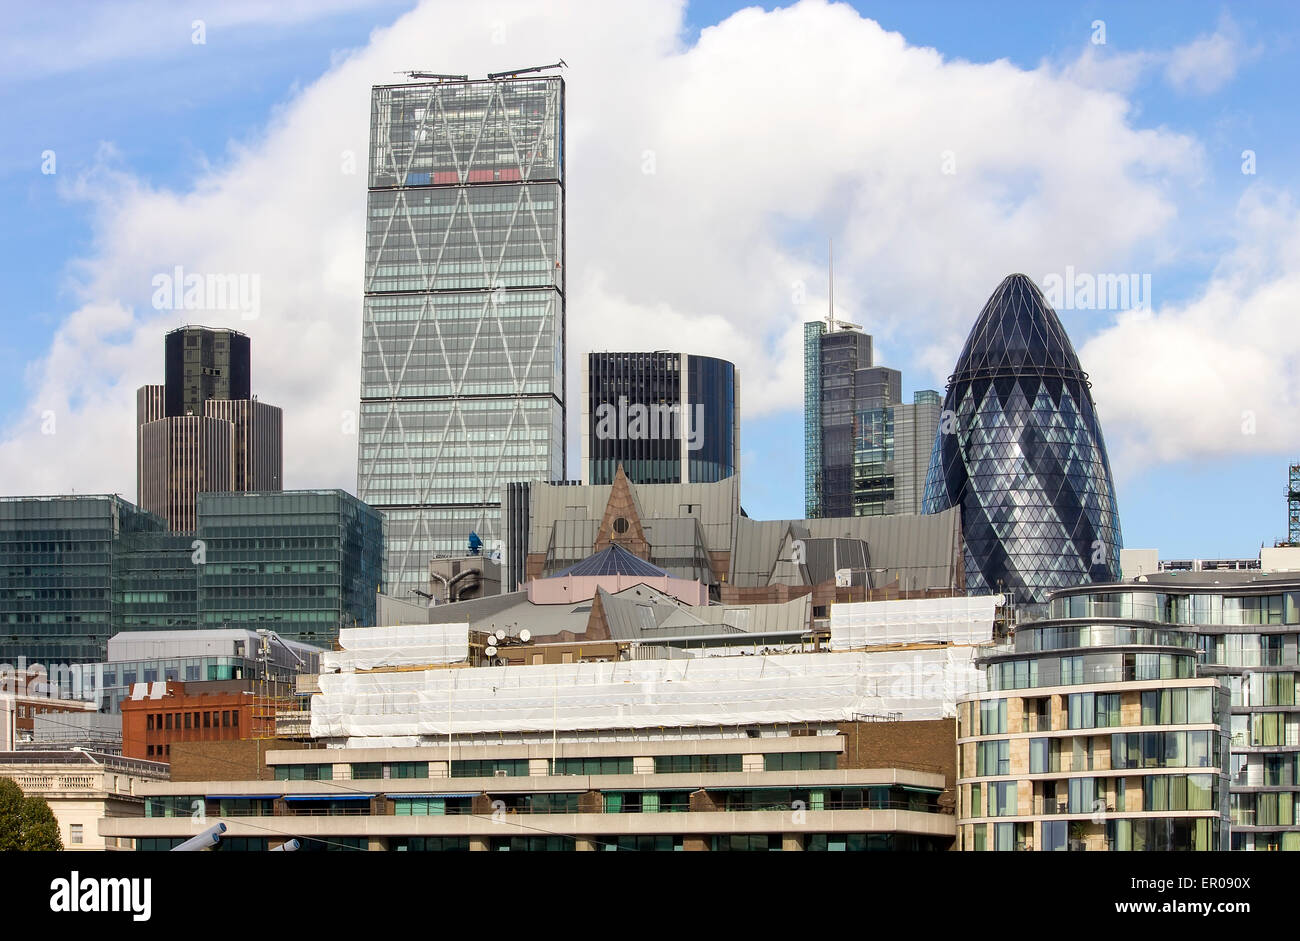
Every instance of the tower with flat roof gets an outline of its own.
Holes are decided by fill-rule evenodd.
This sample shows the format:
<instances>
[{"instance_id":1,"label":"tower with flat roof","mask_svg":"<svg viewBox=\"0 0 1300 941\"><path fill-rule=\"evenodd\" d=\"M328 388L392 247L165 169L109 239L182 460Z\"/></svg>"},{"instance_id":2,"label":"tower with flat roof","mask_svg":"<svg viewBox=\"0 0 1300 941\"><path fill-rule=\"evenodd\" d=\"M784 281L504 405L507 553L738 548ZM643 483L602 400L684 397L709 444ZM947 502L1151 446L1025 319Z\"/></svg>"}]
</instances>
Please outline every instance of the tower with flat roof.
<instances>
[{"instance_id":1,"label":"tower with flat roof","mask_svg":"<svg viewBox=\"0 0 1300 941\"><path fill-rule=\"evenodd\" d=\"M489 546L500 537L501 487L511 481L565 478L565 339L564 82L557 74L509 75L479 81L455 77L372 88L363 311L357 495L386 515L390 593L403 598L411 589L427 590L430 559L439 554L463 553L473 532Z\"/></svg>"}]
</instances>

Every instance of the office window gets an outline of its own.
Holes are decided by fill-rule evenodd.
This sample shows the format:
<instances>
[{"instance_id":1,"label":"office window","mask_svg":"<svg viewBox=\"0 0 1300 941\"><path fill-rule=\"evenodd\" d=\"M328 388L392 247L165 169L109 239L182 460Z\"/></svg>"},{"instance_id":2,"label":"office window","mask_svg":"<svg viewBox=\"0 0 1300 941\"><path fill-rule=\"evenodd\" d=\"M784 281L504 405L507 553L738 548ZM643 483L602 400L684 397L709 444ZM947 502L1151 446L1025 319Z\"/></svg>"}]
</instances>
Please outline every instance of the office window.
<instances>
[{"instance_id":1,"label":"office window","mask_svg":"<svg viewBox=\"0 0 1300 941\"><path fill-rule=\"evenodd\" d=\"M387 777L391 779L423 779L428 777L428 762L398 762L386 764Z\"/></svg>"},{"instance_id":2,"label":"office window","mask_svg":"<svg viewBox=\"0 0 1300 941\"><path fill-rule=\"evenodd\" d=\"M154 714L147 714L146 719L146 730L154 730Z\"/></svg>"},{"instance_id":3,"label":"office window","mask_svg":"<svg viewBox=\"0 0 1300 941\"><path fill-rule=\"evenodd\" d=\"M563 758L555 759L550 773L556 775L570 775L631 774L633 770L633 759L629 757L609 757L605 758ZM789 769L766 767L765 770L798 770L797 768ZM778 755L769 757L783 757Z\"/></svg>"},{"instance_id":4,"label":"office window","mask_svg":"<svg viewBox=\"0 0 1300 941\"><path fill-rule=\"evenodd\" d=\"M191 728L191 713L186 712L188 713L184 713L184 728L187 730Z\"/></svg>"},{"instance_id":5,"label":"office window","mask_svg":"<svg viewBox=\"0 0 1300 941\"><path fill-rule=\"evenodd\" d=\"M239 726L239 710L231 710L231 727L237 729Z\"/></svg>"},{"instance_id":6,"label":"office window","mask_svg":"<svg viewBox=\"0 0 1300 941\"><path fill-rule=\"evenodd\" d=\"M764 771L833 770L837 765L837 754L829 752L807 752L805 753L769 753L764 755ZM631 773L631 760L628 758L628 767L626 773Z\"/></svg>"},{"instance_id":7,"label":"office window","mask_svg":"<svg viewBox=\"0 0 1300 941\"><path fill-rule=\"evenodd\" d=\"M83 843L83 824L71 824L69 828L69 842L74 845Z\"/></svg>"},{"instance_id":8,"label":"office window","mask_svg":"<svg viewBox=\"0 0 1300 941\"><path fill-rule=\"evenodd\" d=\"M525 759L484 759L482 760L455 760L451 762L451 777L491 777L500 775L509 776L527 776L529 772L529 761Z\"/></svg>"},{"instance_id":9,"label":"office window","mask_svg":"<svg viewBox=\"0 0 1300 941\"><path fill-rule=\"evenodd\" d=\"M673 773L707 773L738 772L742 771L742 754L732 755L680 755L658 756L654 758L656 774Z\"/></svg>"},{"instance_id":10,"label":"office window","mask_svg":"<svg viewBox=\"0 0 1300 941\"><path fill-rule=\"evenodd\" d=\"M226 710L222 710L222 728L230 728L230 712Z\"/></svg>"},{"instance_id":11,"label":"office window","mask_svg":"<svg viewBox=\"0 0 1300 941\"><path fill-rule=\"evenodd\" d=\"M202 712L203 720L203 729L211 728L211 713L207 711Z\"/></svg>"}]
</instances>

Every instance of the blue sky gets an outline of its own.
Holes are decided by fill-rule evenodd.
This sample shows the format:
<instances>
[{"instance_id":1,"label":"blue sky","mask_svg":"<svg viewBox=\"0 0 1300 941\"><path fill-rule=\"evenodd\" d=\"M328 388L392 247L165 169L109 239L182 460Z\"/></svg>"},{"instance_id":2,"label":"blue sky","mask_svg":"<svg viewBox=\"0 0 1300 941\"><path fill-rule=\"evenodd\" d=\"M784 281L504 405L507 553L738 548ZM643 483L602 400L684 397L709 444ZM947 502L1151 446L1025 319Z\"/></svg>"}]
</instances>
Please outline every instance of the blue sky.
<instances>
[{"instance_id":1,"label":"blue sky","mask_svg":"<svg viewBox=\"0 0 1300 941\"><path fill-rule=\"evenodd\" d=\"M1288 3L854 3L855 14L813 2L778 15L773 4L729 20L741 3L649 4L607 15L609 59L566 26L568 3L551 4L553 31L529 27L527 5L429 5L338 1L331 3L212 3L203 44L192 43L191 12L145 2L69 4L61 15L7 11L0 96L11 132L0 138L0 192L9 217L0 231L7 327L0 340L0 492L133 491L131 389L160 375L162 328L134 271L160 267L160 246L176 245L176 263L230 257L280 223L285 242L310 243L294 286L278 294L296 313L254 324L255 385L286 410L289 486L355 486L355 440L339 439L336 416L355 393L360 316L360 223L365 189L346 179L321 199L338 210L317 220L311 187L292 180L267 222L240 183L284 173L295 129L338 119L337 138L364 149L364 95L399 67L478 72L562 55L569 63L570 155L570 370L585 349L691 347L741 363L745 505L753 517L803 514L797 325L824 310L824 238L837 237L837 309L875 334L883 363L903 369L904 389L941 388L966 331L1002 274L1022 269L1037 280L1070 264L1081 271L1150 273L1155 316L1145 320L1102 309L1060 313L1090 373L1116 472L1125 545L1159 548L1165 557L1250 555L1285 532L1286 464L1300 455L1292 414L1300 395L1287 319L1299 301L1296 211L1300 142L1293 117L1300 18ZM847 158L818 163L739 107L694 128L695 113L746 93L728 80L738 69L852 72L856 100L839 101L828 78L809 80L807 125ZM616 200L649 230L675 211L682 229L716 226L706 269L680 264L677 278L644 277L666 240L649 236L634 259L611 254ZM762 178L824 172L826 186L703 186L699 165L769 163ZM608 167L644 139L662 159L650 198ZM951 122L961 190L946 198L913 164L937 162ZM805 283L807 305L744 294L770 271L772 286ZM663 95L648 76L694 74L700 97ZM32 429L48 406L59 415L61 432L42 440ZM596 106L610 84L645 109ZM313 272L334 305L328 314L301 313L320 302ZM301 347L327 360L309 369L286 354ZM512 37L504 50L482 38L497 23ZM831 53L828 36L848 31L862 38ZM904 86L881 84L879 68L911 77ZM409 37L382 33L409 12ZM55 152L56 173L41 173L44 152ZM1255 153L1256 173L1242 173L1244 150ZM289 324L313 326L303 347ZM743 329L748 304L762 329ZM1103 20L1106 43L1091 42Z\"/></svg>"}]
</instances>

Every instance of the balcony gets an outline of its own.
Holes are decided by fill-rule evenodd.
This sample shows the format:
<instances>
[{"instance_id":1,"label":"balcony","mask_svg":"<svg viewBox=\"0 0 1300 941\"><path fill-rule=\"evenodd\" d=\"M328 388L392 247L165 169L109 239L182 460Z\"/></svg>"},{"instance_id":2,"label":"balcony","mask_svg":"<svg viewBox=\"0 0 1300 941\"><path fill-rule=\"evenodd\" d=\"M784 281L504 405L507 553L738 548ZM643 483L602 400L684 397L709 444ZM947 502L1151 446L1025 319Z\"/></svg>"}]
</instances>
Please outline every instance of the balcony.
<instances>
[{"instance_id":1,"label":"balcony","mask_svg":"<svg viewBox=\"0 0 1300 941\"><path fill-rule=\"evenodd\" d=\"M1051 723L1051 719L1049 715L1030 714L1022 714L1022 731L1027 732L1046 732L1052 730Z\"/></svg>"}]
</instances>

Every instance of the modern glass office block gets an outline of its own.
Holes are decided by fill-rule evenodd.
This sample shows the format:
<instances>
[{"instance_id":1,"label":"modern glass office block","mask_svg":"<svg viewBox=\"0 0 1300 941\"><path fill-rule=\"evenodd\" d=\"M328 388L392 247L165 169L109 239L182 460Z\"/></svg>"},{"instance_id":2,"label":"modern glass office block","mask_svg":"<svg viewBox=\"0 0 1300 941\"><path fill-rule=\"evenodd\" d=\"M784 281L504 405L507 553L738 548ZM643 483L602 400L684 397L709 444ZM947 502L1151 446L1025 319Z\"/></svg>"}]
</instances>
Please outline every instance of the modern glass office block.
<instances>
[{"instance_id":1,"label":"modern glass office block","mask_svg":"<svg viewBox=\"0 0 1300 941\"><path fill-rule=\"evenodd\" d=\"M114 604L121 630L147 630L192 629L197 626L198 567L195 562L192 532L186 533L144 531L129 533L120 538L114 576Z\"/></svg>"},{"instance_id":2,"label":"modern glass office block","mask_svg":"<svg viewBox=\"0 0 1300 941\"><path fill-rule=\"evenodd\" d=\"M0 663L17 667L20 658L47 666L102 661L109 636L123 629L122 612L114 606L114 592L131 570L127 559L141 540L166 536L166 522L114 495L66 496L0 498Z\"/></svg>"},{"instance_id":3,"label":"modern glass office block","mask_svg":"<svg viewBox=\"0 0 1300 941\"><path fill-rule=\"evenodd\" d=\"M375 625L376 594L383 582L383 517L376 511L340 489L301 491L205 494L199 497L199 538L206 557L199 567L199 609L202 628L272 629L285 638L322 646L331 645L341 627Z\"/></svg>"},{"instance_id":4,"label":"modern glass office block","mask_svg":"<svg viewBox=\"0 0 1300 941\"><path fill-rule=\"evenodd\" d=\"M738 378L734 365L726 360L669 351L588 353L583 370L584 409L582 453L586 484L610 485L621 463L630 482L638 484L685 483L712 483L734 475L739 467L739 418L736 406Z\"/></svg>"},{"instance_id":5,"label":"modern glass office block","mask_svg":"<svg viewBox=\"0 0 1300 941\"><path fill-rule=\"evenodd\" d=\"M454 81L375 87L372 100L363 313L358 496L387 515L390 592L400 598L412 589L427 590L429 559L437 553L464 552L471 531L489 544L500 535L500 492L507 481L564 478L565 390L563 81L557 76L489 81Z\"/></svg>"},{"instance_id":6,"label":"modern glass office block","mask_svg":"<svg viewBox=\"0 0 1300 941\"><path fill-rule=\"evenodd\" d=\"M961 506L968 591L1009 592L1021 604L1042 605L1050 591L1094 581L1115 581L1119 576L1120 526L1112 475L1087 378L1056 314L1030 278L1018 273L1005 278L986 303L966 342L948 386L943 410L955 426L942 422L934 442L926 485L925 513Z\"/></svg>"},{"instance_id":7,"label":"modern glass office block","mask_svg":"<svg viewBox=\"0 0 1300 941\"><path fill-rule=\"evenodd\" d=\"M821 472L822 450L821 417L821 339L826 331L826 325L817 320L804 324L804 401L805 517L810 518L821 518Z\"/></svg>"},{"instance_id":8,"label":"modern glass office block","mask_svg":"<svg viewBox=\"0 0 1300 941\"><path fill-rule=\"evenodd\" d=\"M937 394L927 389L917 393L913 404L902 404L901 374L898 370L873 364L873 338L850 324L829 321L804 324L805 426L805 511L808 518L821 518L919 513L933 432L938 416Z\"/></svg>"}]
</instances>

